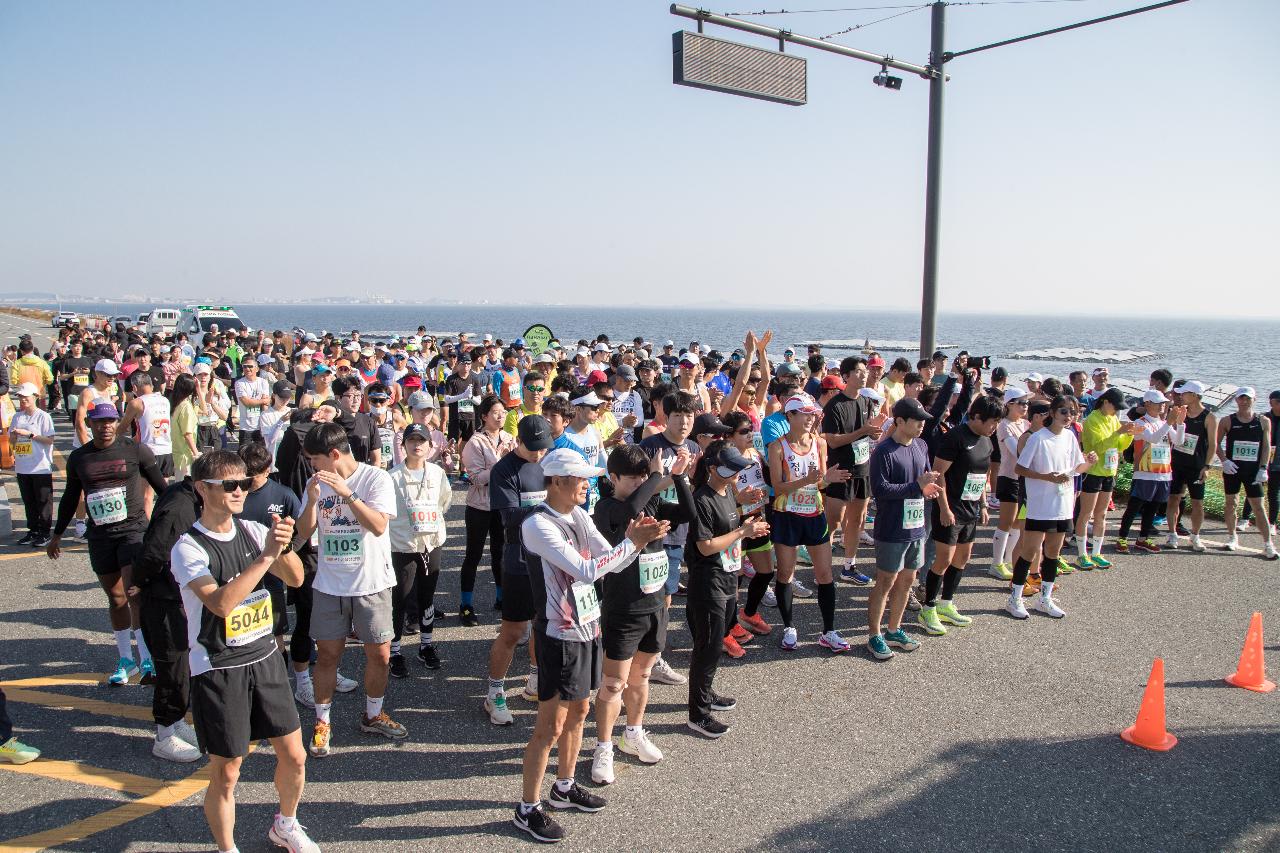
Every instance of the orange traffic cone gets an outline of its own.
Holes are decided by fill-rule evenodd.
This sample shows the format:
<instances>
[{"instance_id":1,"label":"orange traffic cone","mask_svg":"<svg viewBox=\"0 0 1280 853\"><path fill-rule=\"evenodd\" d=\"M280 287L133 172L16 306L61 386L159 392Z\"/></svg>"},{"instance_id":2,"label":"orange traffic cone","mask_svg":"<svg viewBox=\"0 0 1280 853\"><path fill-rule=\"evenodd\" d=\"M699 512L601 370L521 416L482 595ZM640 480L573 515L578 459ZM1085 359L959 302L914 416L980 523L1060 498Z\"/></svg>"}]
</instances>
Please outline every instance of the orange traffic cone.
<instances>
[{"instance_id":1,"label":"orange traffic cone","mask_svg":"<svg viewBox=\"0 0 1280 853\"><path fill-rule=\"evenodd\" d=\"M1149 749L1159 751L1167 751L1177 744L1177 738L1166 730L1164 691L1164 674L1163 659L1155 658L1135 724L1121 732L1121 737L1128 742Z\"/></svg>"},{"instance_id":2,"label":"orange traffic cone","mask_svg":"<svg viewBox=\"0 0 1280 853\"><path fill-rule=\"evenodd\" d=\"M1273 692L1276 688L1276 684L1266 679L1264 668L1262 616L1260 612L1254 612L1236 672L1226 677L1226 681L1235 686L1261 693Z\"/></svg>"}]
</instances>

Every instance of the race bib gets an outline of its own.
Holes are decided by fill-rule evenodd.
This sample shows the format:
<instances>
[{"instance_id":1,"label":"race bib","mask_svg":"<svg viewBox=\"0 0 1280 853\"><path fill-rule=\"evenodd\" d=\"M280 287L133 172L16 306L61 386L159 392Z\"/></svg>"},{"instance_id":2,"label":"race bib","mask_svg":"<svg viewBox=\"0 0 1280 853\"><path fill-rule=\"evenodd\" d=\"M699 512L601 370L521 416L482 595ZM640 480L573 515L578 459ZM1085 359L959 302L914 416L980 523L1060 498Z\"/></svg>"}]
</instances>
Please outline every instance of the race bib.
<instances>
[{"instance_id":1,"label":"race bib","mask_svg":"<svg viewBox=\"0 0 1280 853\"><path fill-rule=\"evenodd\" d=\"M393 432L389 429L383 428L379 428L382 460L384 467L391 467L390 463L393 457Z\"/></svg>"},{"instance_id":2,"label":"race bib","mask_svg":"<svg viewBox=\"0 0 1280 853\"><path fill-rule=\"evenodd\" d=\"M599 596L593 583L579 582L572 583L570 591L578 624L582 625L599 619L601 612Z\"/></svg>"},{"instance_id":3,"label":"race bib","mask_svg":"<svg viewBox=\"0 0 1280 853\"><path fill-rule=\"evenodd\" d=\"M326 532L321 534L321 557L326 564L333 566L341 566L358 567L363 561L363 532L359 529L353 530L345 529L340 532Z\"/></svg>"},{"instance_id":4,"label":"race bib","mask_svg":"<svg viewBox=\"0 0 1280 853\"><path fill-rule=\"evenodd\" d=\"M760 432L756 431L751 434L752 445L756 452L763 457L765 453L765 447L762 435Z\"/></svg>"},{"instance_id":5,"label":"race bib","mask_svg":"<svg viewBox=\"0 0 1280 853\"><path fill-rule=\"evenodd\" d=\"M253 417L259 416L263 408L258 405L245 406L245 411L248 416Z\"/></svg>"},{"instance_id":6,"label":"race bib","mask_svg":"<svg viewBox=\"0 0 1280 853\"><path fill-rule=\"evenodd\" d=\"M1181 453L1190 454L1194 454L1198 444L1200 436L1192 433L1186 433L1180 443L1176 445L1174 449Z\"/></svg>"},{"instance_id":7,"label":"race bib","mask_svg":"<svg viewBox=\"0 0 1280 853\"><path fill-rule=\"evenodd\" d=\"M598 502L600 495L594 488L589 490L586 510L589 514L593 512L595 507Z\"/></svg>"},{"instance_id":8,"label":"race bib","mask_svg":"<svg viewBox=\"0 0 1280 853\"><path fill-rule=\"evenodd\" d=\"M1104 467L1108 472L1113 474L1118 471L1119 453L1117 449L1110 448L1105 451L1103 461Z\"/></svg>"},{"instance_id":9,"label":"race bib","mask_svg":"<svg viewBox=\"0 0 1280 853\"><path fill-rule=\"evenodd\" d=\"M902 526L904 530L910 530L919 529L924 526L924 498L904 499Z\"/></svg>"},{"instance_id":10,"label":"race bib","mask_svg":"<svg viewBox=\"0 0 1280 853\"><path fill-rule=\"evenodd\" d=\"M409 517L412 530L416 534L436 533L440 531L442 524L439 511L436 507L430 507L423 505L409 505Z\"/></svg>"},{"instance_id":11,"label":"race bib","mask_svg":"<svg viewBox=\"0 0 1280 853\"><path fill-rule=\"evenodd\" d=\"M1238 441L1233 444L1232 455L1232 460L1240 462L1257 463L1259 456L1260 442L1248 442Z\"/></svg>"},{"instance_id":12,"label":"race bib","mask_svg":"<svg viewBox=\"0 0 1280 853\"><path fill-rule=\"evenodd\" d=\"M638 558L639 580L641 592L647 594L655 592L663 588L669 575L669 562L665 549L654 552L641 552Z\"/></svg>"},{"instance_id":13,"label":"race bib","mask_svg":"<svg viewBox=\"0 0 1280 853\"><path fill-rule=\"evenodd\" d=\"M86 498L86 506L89 515L96 525L101 525L120 522L127 518L126 495L126 490L124 486L99 490L89 494Z\"/></svg>"},{"instance_id":14,"label":"race bib","mask_svg":"<svg viewBox=\"0 0 1280 853\"><path fill-rule=\"evenodd\" d=\"M458 409L459 413L470 414L474 412L474 401L470 398L464 398L458 401Z\"/></svg>"},{"instance_id":15,"label":"race bib","mask_svg":"<svg viewBox=\"0 0 1280 853\"><path fill-rule=\"evenodd\" d=\"M519 492L520 508L532 508L537 506L545 501L547 493L545 490L531 492Z\"/></svg>"},{"instance_id":16,"label":"race bib","mask_svg":"<svg viewBox=\"0 0 1280 853\"><path fill-rule=\"evenodd\" d=\"M152 430L153 438L162 444L170 442L171 423L169 419L158 419L152 422Z\"/></svg>"},{"instance_id":17,"label":"race bib","mask_svg":"<svg viewBox=\"0 0 1280 853\"><path fill-rule=\"evenodd\" d=\"M87 387L89 384L89 376L86 374L78 374L73 376L73 385L81 387Z\"/></svg>"},{"instance_id":18,"label":"race bib","mask_svg":"<svg viewBox=\"0 0 1280 853\"><path fill-rule=\"evenodd\" d=\"M270 635L273 625L273 614L269 589L261 589L252 593L225 617L226 646L233 648L245 646L260 638Z\"/></svg>"},{"instance_id":19,"label":"race bib","mask_svg":"<svg viewBox=\"0 0 1280 853\"><path fill-rule=\"evenodd\" d=\"M730 547L721 552L721 567L725 572L732 573L740 572L742 559L741 539L733 543Z\"/></svg>"},{"instance_id":20,"label":"race bib","mask_svg":"<svg viewBox=\"0 0 1280 853\"><path fill-rule=\"evenodd\" d=\"M1171 462L1171 449L1169 445L1165 444L1157 444L1150 447L1150 464L1160 466L1169 465Z\"/></svg>"},{"instance_id":21,"label":"race bib","mask_svg":"<svg viewBox=\"0 0 1280 853\"><path fill-rule=\"evenodd\" d=\"M871 448L871 442L869 437L865 437L853 442L852 447L854 464L860 466L866 464L869 460Z\"/></svg>"},{"instance_id":22,"label":"race bib","mask_svg":"<svg viewBox=\"0 0 1280 853\"><path fill-rule=\"evenodd\" d=\"M20 456L27 456L32 454L33 450L33 443L31 437L23 437L15 440L13 447L15 455Z\"/></svg>"},{"instance_id":23,"label":"race bib","mask_svg":"<svg viewBox=\"0 0 1280 853\"><path fill-rule=\"evenodd\" d=\"M966 501L976 501L980 499L986 484L987 478L985 473L970 473L967 476L960 495L961 500Z\"/></svg>"},{"instance_id":24,"label":"race bib","mask_svg":"<svg viewBox=\"0 0 1280 853\"><path fill-rule=\"evenodd\" d=\"M784 506L784 511L802 516L812 516L818 514L818 487L810 485L789 493Z\"/></svg>"}]
</instances>

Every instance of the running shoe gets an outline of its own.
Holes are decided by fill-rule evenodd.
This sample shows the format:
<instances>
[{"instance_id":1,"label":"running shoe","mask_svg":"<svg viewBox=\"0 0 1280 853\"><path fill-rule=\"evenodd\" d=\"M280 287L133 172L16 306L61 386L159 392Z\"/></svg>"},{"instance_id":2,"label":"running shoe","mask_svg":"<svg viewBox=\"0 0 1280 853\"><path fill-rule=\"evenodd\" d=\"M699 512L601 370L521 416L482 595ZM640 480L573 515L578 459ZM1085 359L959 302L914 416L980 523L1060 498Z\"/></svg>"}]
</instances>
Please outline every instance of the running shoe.
<instances>
[{"instance_id":1,"label":"running shoe","mask_svg":"<svg viewBox=\"0 0 1280 853\"><path fill-rule=\"evenodd\" d=\"M530 702L538 702L538 680L536 671L529 673L521 692L521 697Z\"/></svg>"},{"instance_id":2,"label":"running shoe","mask_svg":"<svg viewBox=\"0 0 1280 853\"><path fill-rule=\"evenodd\" d=\"M997 579L1005 581L1011 581L1013 576L1011 567L1005 563L993 563L988 568L988 575Z\"/></svg>"},{"instance_id":3,"label":"running shoe","mask_svg":"<svg viewBox=\"0 0 1280 853\"><path fill-rule=\"evenodd\" d=\"M280 815L277 814L276 819L269 830L269 839L279 847L284 848L292 853L320 853L320 849L316 843L309 838L303 826L294 819L291 828L286 830L281 826Z\"/></svg>"},{"instance_id":4,"label":"running shoe","mask_svg":"<svg viewBox=\"0 0 1280 853\"><path fill-rule=\"evenodd\" d=\"M1165 542L1163 547L1172 550L1177 550L1179 546L1178 537L1176 534L1171 533L1166 536Z\"/></svg>"},{"instance_id":5,"label":"running shoe","mask_svg":"<svg viewBox=\"0 0 1280 853\"><path fill-rule=\"evenodd\" d=\"M772 630L772 626L762 618L762 616L758 613L749 616L744 613L740 614L739 619L740 623L753 633L759 635L768 635Z\"/></svg>"},{"instance_id":6,"label":"running shoe","mask_svg":"<svg viewBox=\"0 0 1280 853\"><path fill-rule=\"evenodd\" d=\"M859 535L859 541L860 545L870 546L874 546L875 541L865 528ZM874 521L874 519L869 517L866 521L866 524L871 525Z\"/></svg>"},{"instance_id":7,"label":"running shoe","mask_svg":"<svg viewBox=\"0 0 1280 853\"><path fill-rule=\"evenodd\" d=\"M736 708L737 704L736 698L714 694L710 706L712 710L721 711L731 711Z\"/></svg>"},{"instance_id":8,"label":"running shoe","mask_svg":"<svg viewBox=\"0 0 1280 853\"><path fill-rule=\"evenodd\" d=\"M607 785L616 782L613 764L613 748L612 743L597 743L594 751L590 773L593 783L600 785Z\"/></svg>"},{"instance_id":9,"label":"running shoe","mask_svg":"<svg viewBox=\"0 0 1280 853\"><path fill-rule=\"evenodd\" d=\"M666 662L664 658L659 657L652 669L650 677L651 682L677 686L687 684L689 679L675 670Z\"/></svg>"},{"instance_id":10,"label":"running shoe","mask_svg":"<svg viewBox=\"0 0 1280 853\"><path fill-rule=\"evenodd\" d=\"M988 510L999 511L999 499L993 494L988 494L986 502Z\"/></svg>"},{"instance_id":11,"label":"running shoe","mask_svg":"<svg viewBox=\"0 0 1280 853\"><path fill-rule=\"evenodd\" d=\"M1267 560L1276 560L1278 556L1276 549L1272 542L1269 541L1264 543L1263 552L1263 558Z\"/></svg>"},{"instance_id":12,"label":"running shoe","mask_svg":"<svg viewBox=\"0 0 1280 853\"><path fill-rule=\"evenodd\" d=\"M402 653L397 653L390 656L389 672L390 676L397 678L406 678L409 674L408 668Z\"/></svg>"},{"instance_id":13,"label":"running shoe","mask_svg":"<svg viewBox=\"0 0 1280 853\"><path fill-rule=\"evenodd\" d=\"M793 579L792 584L792 590L794 598L808 599L814 597L814 592L810 589L802 584L798 579Z\"/></svg>"},{"instance_id":14,"label":"running shoe","mask_svg":"<svg viewBox=\"0 0 1280 853\"><path fill-rule=\"evenodd\" d=\"M1228 551L1235 551L1238 546L1238 536L1233 532L1222 545L1222 549Z\"/></svg>"},{"instance_id":15,"label":"running shoe","mask_svg":"<svg viewBox=\"0 0 1280 853\"><path fill-rule=\"evenodd\" d=\"M1075 568L1085 571L1091 571L1098 567L1097 566L1093 558L1086 553L1085 555L1078 557L1075 564Z\"/></svg>"},{"instance_id":16,"label":"running shoe","mask_svg":"<svg viewBox=\"0 0 1280 853\"><path fill-rule=\"evenodd\" d=\"M1186 537L1191 535L1190 531L1189 531L1181 520L1177 524L1175 530L1178 536Z\"/></svg>"},{"instance_id":17,"label":"running shoe","mask_svg":"<svg viewBox=\"0 0 1280 853\"><path fill-rule=\"evenodd\" d=\"M1206 549L1206 548L1199 534L1191 534L1190 539L1190 546L1193 551L1203 553Z\"/></svg>"},{"instance_id":18,"label":"running shoe","mask_svg":"<svg viewBox=\"0 0 1280 853\"><path fill-rule=\"evenodd\" d=\"M1153 521L1154 526L1158 528L1163 527L1167 525L1167 519L1166 515L1162 513L1156 516Z\"/></svg>"},{"instance_id":19,"label":"running shoe","mask_svg":"<svg viewBox=\"0 0 1280 853\"><path fill-rule=\"evenodd\" d=\"M929 635L941 636L947 634L947 629L940 623L936 606L928 606L922 608L917 615L917 623L923 627Z\"/></svg>"},{"instance_id":20,"label":"running shoe","mask_svg":"<svg viewBox=\"0 0 1280 853\"><path fill-rule=\"evenodd\" d=\"M597 812L605 808L608 803L605 799L582 789L575 781L567 792L562 792L554 784L547 800L554 808L565 809L575 809L586 812Z\"/></svg>"},{"instance_id":21,"label":"running shoe","mask_svg":"<svg viewBox=\"0 0 1280 853\"><path fill-rule=\"evenodd\" d=\"M956 608L953 602L942 601L935 609L940 621L947 622L953 625L962 627L970 625L973 621L972 617L961 614Z\"/></svg>"},{"instance_id":22,"label":"running shoe","mask_svg":"<svg viewBox=\"0 0 1280 853\"><path fill-rule=\"evenodd\" d=\"M316 721L313 736L309 749L311 755L317 757L325 757L331 754L331 727L329 723Z\"/></svg>"},{"instance_id":23,"label":"running shoe","mask_svg":"<svg viewBox=\"0 0 1280 853\"><path fill-rule=\"evenodd\" d=\"M871 578L859 571L856 567L850 566L846 566L839 571L838 580L860 586L865 586L871 583Z\"/></svg>"},{"instance_id":24,"label":"running shoe","mask_svg":"<svg viewBox=\"0 0 1280 853\"><path fill-rule=\"evenodd\" d=\"M202 754L199 748L174 734L164 738L157 737L153 743L152 752L153 756L176 763L189 763L198 760Z\"/></svg>"},{"instance_id":25,"label":"running shoe","mask_svg":"<svg viewBox=\"0 0 1280 853\"><path fill-rule=\"evenodd\" d=\"M335 691L339 693L350 693L356 690L360 685L358 681L348 678L337 671L335 681Z\"/></svg>"},{"instance_id":26,"label":"running shoe","mask_svg":"<svg viewBox=\"0 0 1280 853\"><path fill-rule=\"evenodd\" d=\"M1034 603L1034 609L1039 612L1054 618L1062 618L1067 614L1058 607L1051 597L1040 595Z\"/></svg>"},{"instance_id":27,"label":"running shoe","mask_svg":"<svg viewBox=\"0 0 1280 853\"><path fill-rule=\"evenodd\" d=\"M728 733L732 728L709 715L705 715L702 719L695 721L690 720L687 724L689 728L710 739L717 739Z\"/></svg>"},{"instance_id":28,"label":"running shoe","mask_svg":"<svg viewBox=\"0 0 1280 853\"><path fill-rule=\"evenodd\" d=\"M33 531L27 531L29 532L11 544L15 546L25 546L31 544L36 535Z\"/></svg>"},{"instance_id":29,"label":"running shoe","mask_svg":"<svg viewBox=\"0 0 1280 853\"><path fill-rule=\"evenodd\" d=\"M138 674L139 670L137 664L130 658L119 658L116 669L108 676L107 683L113 686L118 686L127 684L132 676Z\"/></svg>"},{"instance_id":30,"label":"running shoe","mask_svg":"<svg viewBox=\"0 0 1280 853\"><path fill-rule=\"evenodd\" d=\"M746 653L739 643L731 636L725 636L722 641L723 652L730 657L736 659L744 657Z\"/></svg>"},{"instance_id":31,"label":"running shoe","mask_svg":"<svg viewBox=\"0 0 1280 853\"><path fill-rule=\"evenodd\" d=\"M421 629L416 619L406 617L401 630L402 636L413 636L419 634Z\"/></svg>"},{"instance_id":32,"label":"running shoe","mask_svg":"<svg viewBox=\"0 0 1280 853\"><path fill-rule=\"evenodd\" d=\"M1021 597L1012 595L1006 604L1005 609L1010 615L1019 620L1025 620L1029 618L1029 614Z\"/></svg>"},{"instance_id":33,"label":"running shoe","mask_svg":"<svg viewBox=\"0 0 1280 853\"><path fill-rule=\"evenodd\" d=\"M771 585L766 591L763 597L762 602L764 605L772 608L777 608L777 603L776 594L774 589Z\"/></svg>"},{"instance_id":34,"label":"running shoe","mask_svg":"<svg viewBox=\"0 0 1280 853\"><path fill-rule=\"evenodd\" d=\"M44 548L50 543L50 536L43 534L39 534L32 539L29 543L30 547L39 549Z\"/></svg>"},{"instance_id":35,"label":"running shoe","mask_svg":"<svg viewBox=\"0 0 1280 853\"><path fill-rule=\"evenodd\" d=\"M841 653L849 650L850 645L837 631L833 630L821 634L818 640L818 644L823 647L828 649L834 653Z\"/></svg>"},{"instance_id":36,"label":"running shoe","mask_svg":"<svg viewBox=\"0 0 1280 853\"><path fill-rule=\"evenodd\" d=\"M433 643L420 643L417 654L418 659L429 669L433 670L437 670L441 668L441 660L438 655Z\"/></svg>"},{"instance_id":37,"label":"running shoe","mask_svg":"<svg viewBox=\"0 0 1280 853\"><path fill-rule=\"evenodd\" d=\"M371 719L362 714L360 728L361 732L380 734L390 739L402 739L407 737L407 731L404 726L392 720L384 710Z\"/></svg>"},{"instance_id":38,"label":"running shoe","mask_svg":"<svg viewBox=\"0 0 1280 853\"><path fill-rule=\"evenodd\" d=\"M1074 573L1075 568L1068 563L1065 558L1060 555L1056 561L1057 574L1062 575L1068 575Z\"/></svg>"},{"instance_id":39,"label":"running shoe","mask_svg":"<svg viewBox=\"0 0 1280 853\"><path fill-rule=\"evenodd\" d=\"M504 694L500 694L496 696L487 696L484 702L484 708L492 724L496 726L505 726L514 724L514 718L507 706Z\"/></svg>"},{"instance_id":40,"label":"running shoe","mask_svg":"<svg viewBox=\"0 0 1280 853\"><path fill-rule=\"evenodd\" d=\"M174 730L176 735L190 744L194 745L198 745L198 738L193 728L185 719L181 719L174 724Z\"/></svg>"},{"instance_id":41,"label":"running shoe","mask_svg":"<svg viewBox=\"0 0 1280 853\"><path fill-rule=\"evenodd\" d=\"M895 631L887 631L884 636L885 640L890 647L896 648L906 652L912 652L916 650L920 647L920 643L916 640L908 635L901 628Z\"/></svg>"},{"instance_id":42,"label":"running shoe","mask_svg":"<svg viewBox=\"0 0 1280 853\"><path fill-rule=\"evenodd\" d=\"M545 843L556 843L562 841L566 836L565 830L543 809L542 804L538 803L528 813L522 813L521 807L517 806L513 820L514 825L538 841Z\"/></svg>"},{"instance_id":43,"label":"running shoe","mask_svg":"<svg viewBox=\"0 0 1280 853\"><path fill-rule=\"evenodd\" d=\"M804 565L812 565L812 559L805 545L800 545L797 550L797 563Z\"/></svg>"},{"instance_id":44,"label":"running shoe","mask_svg":"<svg viewBox=\"0 0 1280 853\"><path fill-rule=\"evenodd\" d=\"M784 631L780 644L780 648L784 651L794 651L798 645L798 633L794 627L787 627Z\"/></svg>"},{"instance_id":45,"label":"running shoe","mask_svg":"<svg viewBox=\"0 0 1280 853\"><path fill-rule=\"evenodd\" d=\"M618 742L618 747L622 752L635 757L645 764L656 764L664 758L662 751L650 740L647 730L641 729L640 733L633 741L625 730Z\"/></svg>"},{"instance_id":46,"label":"running shoe","mask_svg":"<svg viewBox=\"0 0 1280 853\"><path fill-rule=\"evenodd\" d=\"M755 635L740 624L731 629L729 636L741 644L753 640Z\"/></svg>"},{"instance_id":47,"label":"running shoe","mask_svg":"<svg viewBox=\"0 0 1280 853\"><path fill-rule=\"evenodd\" d=\"M313 682L309 681L304 684L298 684L294 692L295 700L306 707L314 709L316 704L314 693L314 687Z\"/></svg>"},{"instance_id":48,"label":"running shoe","mask_svg":"<svg viewBox=\"0 0 1280 853\"><path fill-rule=\"evenodd\" d=\"M1039 594L1041 587L1042 581L1041 577L1037 575L1029 576L1024 588L1023 595L1027 597Z\"/></svg>"},{"instance_id":49,"label":"running shoe","mask_svg":"<svg viewBox=\"0 0 1280 853\"><path fill-rule=\"evenodd\" d=\"M74 526L74 537L78 539L84 539L87 532L87 524L85 520L76 518Z\"/></svg>"},{"instance_id":50,"label":"running shoe","mask_svg":"<svg viewBox=\"0 0 1280 853\"><path fill-rule=\"evenodd\" d=\"M1129 545L1127 540L1122 538L1117 538L1114 545L1115 552L1121 554L1128 554L1130 551Z\"/></svg>"},{"instance_id":51,"label":"running shoe","mask_svg":"<svg viewBox=\"0 0 1280 853\"><path fill-rule=\"evenodd\" d=\"M26 764L40 757L40 749L19 742L16 737L12 737L0 745L0 760L18 765Z\"/></svg>"},{"instance_id":52,"label":"running shoe","mask_svg":"<svg viewBox=\"0 0 1280 853\"><path fill-rule=\"evenodd\" d=\"M1239 532L1248 532L1250 525L1250 521L1246 519L1241 519L1237 522L1236 529Z\"/></svg>"},{"instance_id":53,"label":"running shoe","mask_svg":"<svg viewBox=\"0 0 1280 853\"><path fill-rule=\"evenodd\" d=\"M1136 542L1134 547L1138 550L1148 553L1160 553L1161 547L1152 539L1148 538L1146 539L1141 539Z\"/></svg>"},{"instance_id":54,"label":"running shoe","mask_svg":"<svg viewBox=\"0 0 1280 853\"><path fill-rule=\"evenodd\" d=\"M460 608L459 617L461 624L466 627L474 627L480 624L473 607L469 605L465 605Z\"/></svg>"},{"instance_id":55,"label":"running shoe","mask_svg":"<svg viewBox=\"0 0 1280 853\"><path fill-rule=\"evenodd\" d=\"M909 596L906 605L907 609L914 611L919 611L923 607L917 594L916 588L913 587L909 592Z\"/></svg>"},{"instance_id":56,"label":"running shoe","mask_svg":"<svg viewBox=\"0 0 1280 853\"><path fill-rule=\"evenodd\" d=\"M869 637L868 644L868 648L873 657L878 660L887 660L892 658L896 655L889 647L882 635L878 634L874 634Z\"/></svg>"},{"instance_id":57,"label":"running shoe","mask_svg":"<svg viewBox=\"0 0 1280 853\"><path fill-rule=\"evenodd\" d=\"M1105 570L1111 568L1112 563L1100 554L1096 554L1091 557L1094 567L1100 570Z\"/></svg>"},{"instance_id":58,"label":"running shoe","mask_svg":"<svg viewBox=\"0 0 1280 853\"><path fill-rule=\"evenodd\" d=\"M139 669L141 674L139 683L144 686L154 685L156 681L155 667L151 658L141 661Z\"/></svg>"}]
</instances>

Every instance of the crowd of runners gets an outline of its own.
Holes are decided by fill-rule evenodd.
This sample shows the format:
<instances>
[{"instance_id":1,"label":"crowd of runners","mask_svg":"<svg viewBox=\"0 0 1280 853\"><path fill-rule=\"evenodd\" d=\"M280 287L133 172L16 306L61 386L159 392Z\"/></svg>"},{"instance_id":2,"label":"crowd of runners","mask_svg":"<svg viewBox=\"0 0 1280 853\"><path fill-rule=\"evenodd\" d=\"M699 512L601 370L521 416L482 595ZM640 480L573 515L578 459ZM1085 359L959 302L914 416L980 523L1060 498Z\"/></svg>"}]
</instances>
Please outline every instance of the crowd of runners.
<instances>
[{"instance_id":1,"label":"crowd of runners","mask_svg":"<svg viewBox=\"0 0 1280 853\"><path fill-rule=\"evenodd\" d=\"M1155 369L1140 400L1110 386L1107 367L1012 382L1004 369L942 354L915 362L871 352L832 360L816 346L770 348L773 335L748 333L733 352L638 339L619 345L602 336L566 346L419 333L377 342L349 335L211 329L202 339L145 337L121 326L108 333L64 329L46 354L25 337L8 352L0 412L27 520L26 544L59 559L65 538L81 538L105 594L117 655L107 682L152 684L156 757L181 763L210 758L205 813L218 851L234 851L234 787L251 744L266 738L274 748L279 809L268 836L292 852L318 850L297 819L307 757L330 757L354 731L398 740L410 735L387 704L390 680L411 677L408 637L421 667L442 668L432 629L447 617L435 601L452 505L463 500L465 540L456 617L463 627L481 623L474 591L486 549L501 623L489 656L484 712L494 726L512 725L506 681L529 664L518 695L538 705L513 823L540 842L566 837L552 810L599 811L607 801L576 782L577 755L591 715L596 741L589 776L598 787L614 783L614 750L651 765L665 757L644 726L650 682L687 686L688 726L707 739L725 736L737 700L716 690L717 665L767 635L791 652L809 642L833 654L850 651L849 626L837 626L837 581L866 587L867 651L877 661L920 649L919 630L903 630L909 609L923 634L940 636L974 622L960 607L963 577L981 528L992 522L990 575L1008 583L1008 615L1065 617L1054 589L1068 573L1110 569L1114 555L1185 547L1201 552L1207 478L1220 466L1230 551L1250 512L1270 561L1280 493L1273 439L1280 424L1280 392L1240 388L1221 418L1203 406L1204 384ZM693 651L687 675L665 660L669 612L680 597ZM54 414L71 425L65 487L54 504ZM0 759L23 763L40 754L13 737L0 692ZM816 636L802 638L794 619L794 599L816 597L822 625ZM363 687L364 712L338 725L333 694ZM1124 512L1108 543L1108 516L1117 476L1132 469ZM363 683L339 671L349 642L363 647ZM544 800L542 784L555 747L555 781ZM796 572L811 565L811 586Z\"/></svg>"}]
</instances>

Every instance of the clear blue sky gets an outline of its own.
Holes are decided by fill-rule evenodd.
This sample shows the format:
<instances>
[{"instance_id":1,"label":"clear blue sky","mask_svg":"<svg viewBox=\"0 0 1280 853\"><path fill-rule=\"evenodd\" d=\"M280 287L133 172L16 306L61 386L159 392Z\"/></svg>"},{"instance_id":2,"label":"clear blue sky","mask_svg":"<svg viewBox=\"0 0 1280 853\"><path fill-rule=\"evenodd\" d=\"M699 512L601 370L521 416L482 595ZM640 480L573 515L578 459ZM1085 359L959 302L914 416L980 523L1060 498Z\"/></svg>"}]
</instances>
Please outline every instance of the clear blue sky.
<instances>
[{"instance_id":1,"label":"clear blue sky","mask_svg":"<svg viewBox=\"0 0 1280 853\"><path fill-rule=\"evenodd\" d=\"M608 304L719 301L764 304L779 295L846 306L916 308L920 289L927 83L909 76L896 94L871 85L871 65L809 51L809 105L788 107L671 85L670 33L691 24L652 0L596 2L51 2L0 2L0 291L246 296L363 294ZM1280 315L1274 248L1280 187L1280 68L1268 59L1280 28L1280 4L1269 0L1194 0L1183 5L953 61L948 89L941 286L943 310ZM1136 6L1143 0L949 7L948 47L958 49ZM844 43L918 62L926 60L930 12L922 10L840 37ZM818 36L894 12L863 11L754 18ZM902 0L747 2L713 11L888 5ZM711 27L708 33L767 46L767 41Z\"/></svg>"}]
</instances>

